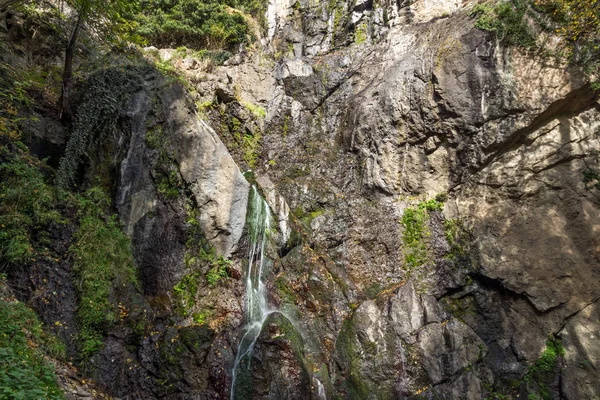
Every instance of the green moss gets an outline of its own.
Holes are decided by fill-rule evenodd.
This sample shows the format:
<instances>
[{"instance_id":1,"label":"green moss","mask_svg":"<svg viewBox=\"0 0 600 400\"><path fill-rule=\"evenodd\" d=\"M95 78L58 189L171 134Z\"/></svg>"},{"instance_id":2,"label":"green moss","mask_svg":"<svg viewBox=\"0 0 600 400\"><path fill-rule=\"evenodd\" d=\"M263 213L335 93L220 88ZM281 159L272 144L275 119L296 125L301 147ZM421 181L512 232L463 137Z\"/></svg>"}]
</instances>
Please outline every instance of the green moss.
<instances>
[{"instance_id":1,"label":"green moss","mask_svg":"<svg viewBox=\"0 0 600 400\"><path fill-rule=\"evenodd\" d=\"M565 355L565 351L558 339L552 337L547 340L545 349L541 356L528 370L524 378L524 381L529 381L537 376L541 373L553 372L558 364L559 358Z\"/></svg>"},{"instance_id":2,"label":"green moss","mask_svg":"<svg viewBox=\"0 0 600 400\"><path fill-rule=\"evenodd\" d=\"M371 389L362 375L360 371L361 353L358 348L359 344L356 338L356 332L351 318L347 318L343 323L342 327L336 341L336 350L340 356L343 372L346 378L345 383L347 391L347 398L356 398L365 399L370 397Z\"/></svg>"},{"instance_id":3,"label":"green moss","mask_svg":"<svg viewBox=\"0 0 600 400\"><path fill-rule=\"evenodd\" d=\"M311 172L311 170L309 166L305 165L294 165L284 171L284 177L288 179L293 180L302 177L309 176Z\"/></svg>"},{"instance_id":4,"label":"green moss","mask_svg":"<svg viewBox=\"0 0 600 400\"><path fill-rule=\"evenodd\" d=\"M361 24L356 27L355 34L355 42L356 44L360 44L364 43L367 39L367 34L366 30L367 28L366 24Z\"/></svg>"},{"instance_id":5,"label":"green moss","mask_svg":"<svg viewBox=\"0 0 600 400\"><path fill-rule=\"evenodd\" d=\"M459 298L447 297L442 300L442 303L446 311L447 311L457 319L464 322L466 317L472 316L476 316L475 307L472 297L467 296Z\"/></svg>"},{"instance_id":6,"label":"green moss","mask_svg":"<svg viewBox=\"0 0 600 400\"><path fill-rule=\"evenodd\" d=\"M158 174L159 176L156 185L157 191L167 199L175 199L179 197L182 190L183 182L180 177L177 169L175 166L171 166L167 172L160 171Z\"/></svg>"},{"instance_id":7,"label":"green moss","mask_svg":"<svg viewBox=\"0 0 600 400\"><path fill-rule=\"evenodd\" d=\"M447 257L452 260L455 260L466 257L467 253L466 248L464 243L465 237L465 230L460 220L454 219L449 219L444 221L444 232L446 240L450 247L450 251Z\"/></svg>"},{"instance_id":8,"label":"green moss","mask_svg":"<svg viewBox=\"0 0 600 400\"><path fill-rule=\"evenodd\" d=\"M222 138L226 141L227 146L230 150L239 151L243 160L250 169L255 169L258 161L262 133L258 127L251 131L245 127L243 123L238 118L228 114L225 107L221 107L220 111L221 117L221 125L220 129Z\"/></svg>"},{"instance_id":9,"label":"green moss","mask_svg":"<svg viewBox=\"0 0 600 400\"><path fill-rule=\"evenodd\" d=\"M289 304L296 304L298 299L294 291L290 287L285 277L279 277L275 282L275 286L277 290L282 303Z\"/></svg>"},{"instance_id":10,"label":"green moss","mask_svg":"<svg viewBox=\"0 0 600 400\"><path fill-rule=\"evenodd\" d=\"M152 150L160 150L164 142L164 134L162 125L157 125L147 131L145 138L145 143L148 148Z\"/></svg>"},{"instance_id":11,"label":"green moss","mask_svg":"<svg viewBox=\"0 0 600 400\"><path fill-rule=\"evenodd\" d=\"M196 303L196 296L204 278L210 287L217 284L228 277L228 271L231 261L221 256L217 256L216 251L204 236L202 229L199 223L198 209L192 204L188 204L188 213L187 217L188 233L188 237L186 241L186 251L184 259L188 272L173 288L173 297L175 300L175 307L179 314L185 317ZM208 266L208 272L204 272Z\"/></svg>"},{"instance_id":12,"label":"green moss","mask_svg":"<svg viewBox=\"0 0 600 400\"><path fill-rule=\"evenodd\" d=\"M246 132L243 136L243 159L248 165L251 169L255 169L257 165L258 159L258 152L260 147L261 133L258 129L253 133Z\"/></svg>"},{"instance_id":13,"label":"green moss","mask_svg":"<svg viewBox=\"0 0 600 400\"><path fill-rule=\"evenodd\" d=\"M339 8L335 8L334 15L334 20L333 25L331 42L334 47L335 45L337 32L340 28L343 16L342 12Z\"/></svg>"},{"instance_id":14,"label":"green moss","mask_svg":"<svg viewBox=\"0 0 600 400\"><path fill-rule=\"evenodd\" d=\"M208 112L213 109L216 105L215 99L214 99L203 102L196 102L196 106L200 115L205 117Z\"/></svg>"},{"instance_id":15,"label":"green moss","mask_svg":"<svg viewBox=\"0 0 600 400\"><path fill-rule=\"evenodd\" d=\"M369 299L375 299L380 292L384 289L380 284L373 284L366 288L364 292Z\"/></svg>"},{"instance_id":16,"label":"green moss","mask_svg":"<svg viewBox=\"0 0 600 400\"><path fill-rule=\"evenodd\" d=\"M282 134L285 140L289 132L289 123L291 118L289 115L285 115L283 124L282 129Z\"/></svg>"},{"instance_id":17,"label":"green moss","mask_svg":"<svg viewBox=\"0 0 600 400\"><path fill-rule=\"evenodd\" d=\"M248 102L244 102L242 103L255 117L263 119L266 118L266 110L262 107Z\"/></svg>"},{"instance_id":18,"label":"green moss","mask_svg":"<svg viewBox=\"0 0 600 400\"><path fill-rule=\"evenodd\" d=\"M192 314L192 318L195 323L199 325L201 325L205 324L212 315L213 313L214 312L210 311L202 310L204 311L199 311Z\"/></svg>"}]
</instances>

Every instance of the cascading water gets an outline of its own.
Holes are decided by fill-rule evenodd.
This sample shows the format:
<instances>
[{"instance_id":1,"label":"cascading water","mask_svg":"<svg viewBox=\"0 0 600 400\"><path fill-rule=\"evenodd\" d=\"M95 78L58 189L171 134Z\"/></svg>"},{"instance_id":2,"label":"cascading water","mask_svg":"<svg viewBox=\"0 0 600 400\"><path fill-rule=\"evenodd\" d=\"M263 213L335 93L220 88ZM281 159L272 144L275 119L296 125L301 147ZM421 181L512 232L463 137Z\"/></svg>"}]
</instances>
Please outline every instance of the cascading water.
<instances>
[{"instance_id":1,"label":"cascading water","mask_svg":"<svg viewBox=\"0 0 600 400\"><path fill-rule=\"evenodd\" d=\"M264 323L267 318L273 311L268 308L266 287L262 276L268 266L265 250L271 229L271 216L269 208L266 202L260 195L256 187L252 186L248 208L247 220L248 232L250 240L250 248L246 278L245 318L246 322L245 331L239 345L232 373L232 382L230 399L234 400L239 367L249 371L251 355Z\"/></svg>"},{"instance_id":2,"label":"cascading water","mask_svg":"<svg viewBox=\"0 0 600 400\"><path fill-rule=\"evenodd\" d=\"M322 383L319 379L316 379L317 386L318 390L318 396L319 400L327 400L325 389Z\"/></svg>"}]
</instances>

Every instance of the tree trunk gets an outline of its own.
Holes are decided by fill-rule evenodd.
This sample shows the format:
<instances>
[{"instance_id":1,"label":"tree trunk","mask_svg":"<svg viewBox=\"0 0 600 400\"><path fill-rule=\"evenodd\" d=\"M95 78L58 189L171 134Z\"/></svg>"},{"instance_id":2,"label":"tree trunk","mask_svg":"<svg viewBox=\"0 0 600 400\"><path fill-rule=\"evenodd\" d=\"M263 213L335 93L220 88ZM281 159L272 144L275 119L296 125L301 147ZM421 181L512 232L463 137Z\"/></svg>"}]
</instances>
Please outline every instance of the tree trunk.
<instances>
[{"instance_id":1,"label":"tree trunk","mask_svg":"<svg viewBox=\"0 0 600 400\"><path fill-rule=\"evenodd\" d=\"M65 61L63 75L63 82L60 103L60 119L64 122L71 120L70 107L70 93L72 85L73 65L73 60L76 47L78 32L81 26L83 16L83 12L80 12L75 25L72 31L65 53Z\"/></svg>"}]
</instances>

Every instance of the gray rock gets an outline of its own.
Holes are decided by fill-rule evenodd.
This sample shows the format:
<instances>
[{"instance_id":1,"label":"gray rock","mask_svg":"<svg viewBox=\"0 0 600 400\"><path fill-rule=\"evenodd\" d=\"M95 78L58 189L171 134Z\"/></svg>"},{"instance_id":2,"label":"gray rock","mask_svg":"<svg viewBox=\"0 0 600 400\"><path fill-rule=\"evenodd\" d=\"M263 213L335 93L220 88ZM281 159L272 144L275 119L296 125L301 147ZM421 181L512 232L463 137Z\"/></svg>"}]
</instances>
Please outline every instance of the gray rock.
<instances>
[{"instance_id":1,"label":"gray rock","mask_svg":"<svg viewBox=\"0 0 600 400\"><path fill-rule=\"evenodd\" d=\"M566 399L596 399L600 394L600 386L597 379L597 372L600 367L600 348L598 344L600 340L600 310L598 300L577 312L559 333L564 347L564 365L561 372L562 380L561 390Z\"/></svg>"},{"instance_id":2,"label":"gray rock","mask_svg":"<svg viewBox=\"0 0 600 400\"><path fill-rule=\"evenodd\" d=\"M250 185L245 179L235 162L217 135L204 121L199 118L188 104L183 87L174 84L160 95L173 144L179 171L186 184L191 190L200 211L199 221L203 231L209 241L216 249L218 254L227 257L235 250L245 225L246 209Z\"/></svg>"}]
</instances>

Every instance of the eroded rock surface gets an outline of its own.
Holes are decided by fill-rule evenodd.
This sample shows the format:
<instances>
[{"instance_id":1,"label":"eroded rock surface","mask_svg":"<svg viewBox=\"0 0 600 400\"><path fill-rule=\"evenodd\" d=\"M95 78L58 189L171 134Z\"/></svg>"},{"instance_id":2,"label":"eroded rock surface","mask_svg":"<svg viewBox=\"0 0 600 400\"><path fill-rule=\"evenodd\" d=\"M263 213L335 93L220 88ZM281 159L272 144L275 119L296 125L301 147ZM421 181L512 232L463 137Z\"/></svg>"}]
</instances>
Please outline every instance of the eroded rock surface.
<instances>
[{"instance_id":1,"label":"eroded rock surface","mask_svg":"<svg viewBox=\"0 0 600 400\"><path fill-rule=\"evenodd\" d=\"M267 13L267 36L220 67L170 49L145 49L173 65L189 83L188 89L150 74L120 116L113 145L124 153L104 155L119 162L115 201L142 277L140 300L150 327L114 326L92 363L97 382L119 398L228 399L237 347L244 334L244 284L250 240L246 226L248 195L251 181L268 203L273 215L265 279L270 309L248 363L239 371L238 398L267 399L465 399L506 398L597 399L600 394L599 354L600 196L597 185L600 162L600 102L581 71L502 46L487 33L474 28L469 1L271 1ZM41 123L42 139L60 144L62 136L51 124ZM73 318L73 313L58 309L44 319ZM74 289L68 284L68 307L76 303Z\"/></svg>"}]
</instances>

